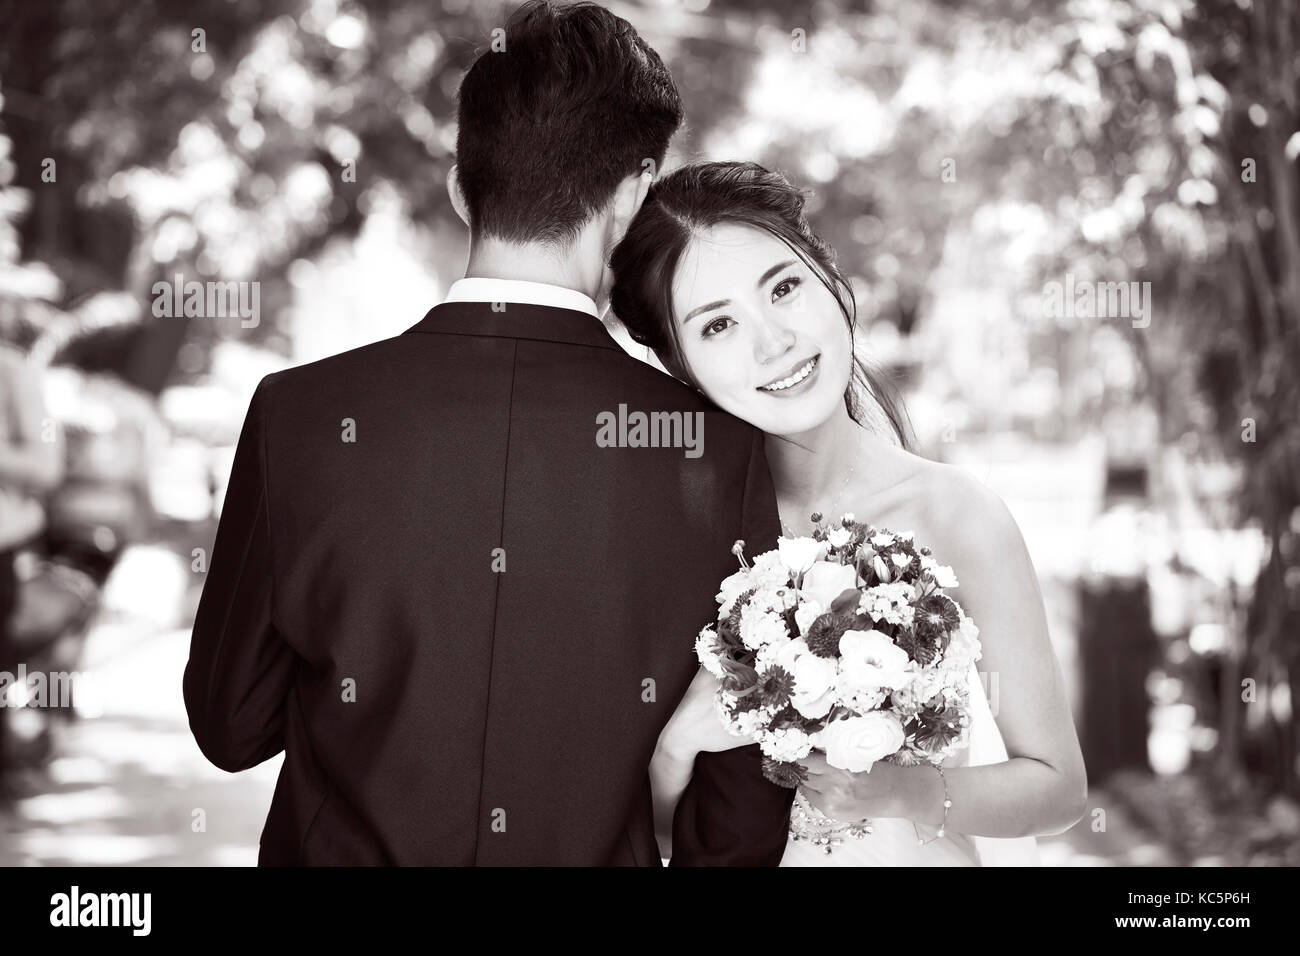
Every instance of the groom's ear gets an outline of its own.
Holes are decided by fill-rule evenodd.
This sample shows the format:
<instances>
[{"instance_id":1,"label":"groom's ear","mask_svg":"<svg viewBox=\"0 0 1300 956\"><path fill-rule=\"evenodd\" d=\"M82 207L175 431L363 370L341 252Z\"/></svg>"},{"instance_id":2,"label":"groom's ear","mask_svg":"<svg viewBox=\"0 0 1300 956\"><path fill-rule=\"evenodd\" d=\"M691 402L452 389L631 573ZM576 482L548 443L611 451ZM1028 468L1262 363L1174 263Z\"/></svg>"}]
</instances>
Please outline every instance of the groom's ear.
<instances>
[{"instance_id":1,"label":"groom's ear","mask_svg":"<svg viewBox=\"0 0 1300 956\"><path fill-rule=\"evenodd\" d=\"M646 170L625 178L616 188L611 206L609 245L611 247L621 241L632 221L644 202L654 177Z\"/></svg>"},{"instance_id":2,"label":"groom's ear","mask_svg":"<svg viewBox=\"0 0 1300 956\"><path fill-rule=\"evenodd\" d=\"M470 226L470 221L467 204L460 184L457 164L452 164L447 176L447 189L454 210L467 227Z\"/></svg>"}]
</instances>

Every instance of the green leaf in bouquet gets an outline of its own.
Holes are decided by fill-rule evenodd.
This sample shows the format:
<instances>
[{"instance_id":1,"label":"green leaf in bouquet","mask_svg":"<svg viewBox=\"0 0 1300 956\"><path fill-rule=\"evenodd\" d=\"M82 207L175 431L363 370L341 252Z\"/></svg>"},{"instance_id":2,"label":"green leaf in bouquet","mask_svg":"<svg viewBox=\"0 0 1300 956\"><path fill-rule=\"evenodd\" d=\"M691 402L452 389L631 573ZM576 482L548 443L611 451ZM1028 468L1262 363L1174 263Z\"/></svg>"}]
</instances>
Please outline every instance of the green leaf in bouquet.
<instances>
[{"instance_id":1,"label":"green leaf in bouquet","mask_svg":"<svg viewBox=\"0 0 1300 956\"><path fill-rule=\"evenodd\" d=\"M758 680L757 672L753 667L731 659L722 658L720 662L726 674L722 681L723 689L735 696L742 697L753 693L756 688Z\"/></svg>"},{"instance_id":2,"label":"green leaf in bouquet","mask_svg":"<svg viewBox=\"0 0 1300 956\"><path fill-rule=\"evenodd\" d=\"M878 622L868 614L860 612L852 616L848 630L859 630L863 631L878 630L888 633L887 625Z\"/></svg>"},{"instance_id":3,"label":"green leaf in bouquet","mask_svg":"<svg viewBox=\"0 0 1300 956\"><path fill-rule=\"evenodd\" d=\"M832 602L830 611L839 615L847 615L856 610L863 593L859 588L845 589Z\"/></svg>"},{"instance_id":4,"label":"green leaf in bouquet","mask_svg":"<svg viewBox=\"0 0 1300 956\"><path fill-rule=\"evenodd\" d=\"M747 652L742 639L738 631L723 623L716 628L717 642L725 654L729 654L735 657Z\"/></svg>"}]
</instances>

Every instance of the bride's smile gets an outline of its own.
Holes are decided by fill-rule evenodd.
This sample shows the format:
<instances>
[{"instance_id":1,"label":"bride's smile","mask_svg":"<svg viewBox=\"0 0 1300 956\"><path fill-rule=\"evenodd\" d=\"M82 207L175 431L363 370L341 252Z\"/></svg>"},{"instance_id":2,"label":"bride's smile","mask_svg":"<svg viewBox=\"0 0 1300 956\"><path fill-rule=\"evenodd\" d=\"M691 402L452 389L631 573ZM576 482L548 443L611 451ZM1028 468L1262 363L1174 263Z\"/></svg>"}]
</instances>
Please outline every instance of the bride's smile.
<instances>
[{"instance_id":1,"label":"bride's smile","mask_svg":"<svg viewBox=\"0 0 1300 956\"><path fill-rule=\"evenodd\" d=\"M805 362L799 363L790 375L759 387L758 390L786 397L792 392L809 381L814 375L818 367L820 355L815 355Z\"/></svg>"},{"instance_id":2,"label":"bride's smile","mask_svg":"<svg viewBox=\"0 0 1300 956\"><path fill-rule=\"evenodd\" d=\"M767 230L736 223L723 223L697 231L683 252L673 283L672 300L682 358L699 387L725 410L775 435L797 435L824 423L843 404L852 369L851 337L845 315L824 281L790 246Z\"/></svg>"}]
</instances>

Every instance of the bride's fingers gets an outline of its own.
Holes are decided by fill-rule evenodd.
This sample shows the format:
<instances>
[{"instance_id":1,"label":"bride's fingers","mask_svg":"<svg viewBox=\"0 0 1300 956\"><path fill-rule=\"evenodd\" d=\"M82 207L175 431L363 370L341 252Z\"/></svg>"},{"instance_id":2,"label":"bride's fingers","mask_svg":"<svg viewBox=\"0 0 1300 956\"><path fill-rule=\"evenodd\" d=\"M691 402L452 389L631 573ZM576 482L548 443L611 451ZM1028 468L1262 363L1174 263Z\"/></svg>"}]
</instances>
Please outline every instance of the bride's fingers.
<instances>
[{"instance_id":1,"label":"bride's fingers","mask_svg":"<svg viewBox=\"0 0 1300 956\"><path fill-rule=\"evenodd\" d=\"M807 772L821 774L827 772L829 765L826 761L824 756L814 751L805 756L799 763Z\"/></svg>"}]
</instances>

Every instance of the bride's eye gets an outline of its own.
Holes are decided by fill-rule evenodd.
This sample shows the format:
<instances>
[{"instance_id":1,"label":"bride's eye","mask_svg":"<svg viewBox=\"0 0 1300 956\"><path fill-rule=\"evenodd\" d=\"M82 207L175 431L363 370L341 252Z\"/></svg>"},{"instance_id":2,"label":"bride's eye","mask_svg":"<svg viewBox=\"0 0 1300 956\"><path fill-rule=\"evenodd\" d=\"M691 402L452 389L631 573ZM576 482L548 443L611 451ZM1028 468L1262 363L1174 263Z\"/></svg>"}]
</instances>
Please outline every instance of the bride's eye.
<instances>
[{"instance_id":1,"label":"bride's eye","mask_svg":"<svg viewBox=\"0 0 1300 956\"><path fill-rule=\"evenodd\" d=\"M772 295L774 301L789 296L801 285L802 281L798 276L788 276L780 281L773 289Z\"/></svg>"},{"instance_id":2,"label":"bride's eye","mask_svg":"<svg viewBox=\"0 0 1300 956\"><path fill-rule=\"evenodd\" d=\"M710 337L726 330L729 326L723 323L728 323L735 324L731 317L722 316L707 324L702 331L702 337Z\"/></svg>"}]
</instances>

